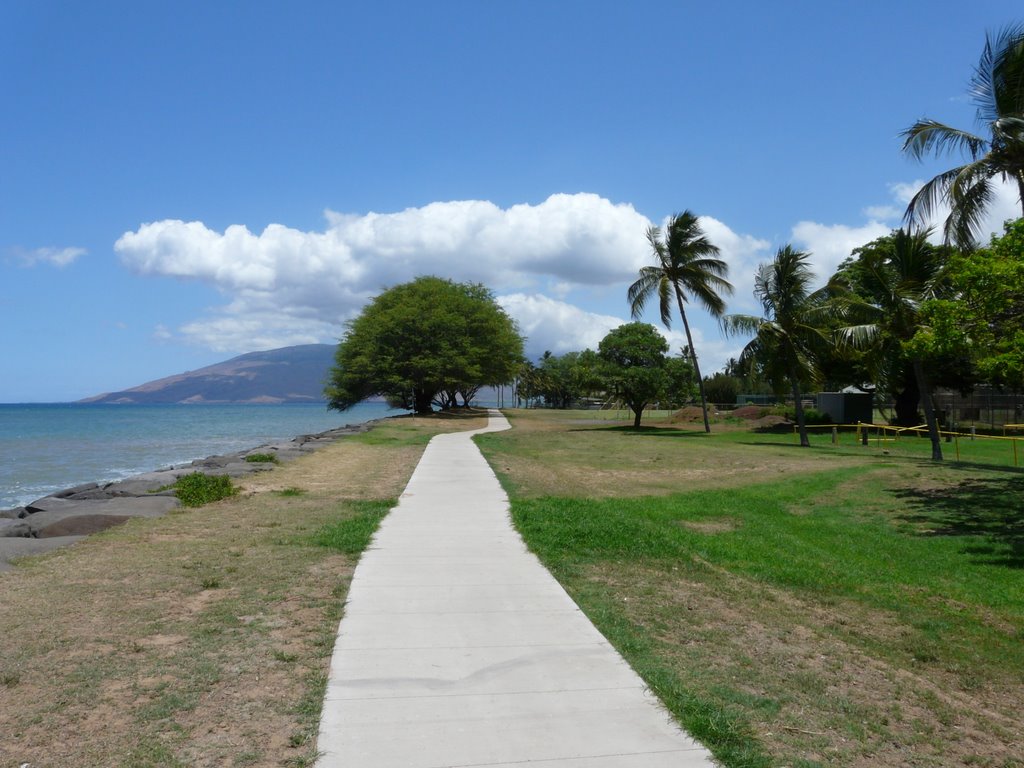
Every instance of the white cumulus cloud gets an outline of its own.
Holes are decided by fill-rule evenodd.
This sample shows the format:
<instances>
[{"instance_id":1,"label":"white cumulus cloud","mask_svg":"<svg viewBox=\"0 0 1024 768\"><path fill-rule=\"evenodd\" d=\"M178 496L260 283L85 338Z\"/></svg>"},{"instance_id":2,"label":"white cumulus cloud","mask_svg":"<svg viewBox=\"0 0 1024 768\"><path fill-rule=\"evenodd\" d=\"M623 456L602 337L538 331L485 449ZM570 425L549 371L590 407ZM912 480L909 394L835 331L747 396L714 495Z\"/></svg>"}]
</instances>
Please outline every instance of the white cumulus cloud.
<instances>
[{"instance_id":1,"label":"white cumulus cloud","mask_svg":"<svg viewBox=\"0 0 1024 768\"><path fill-rule=\"evenodd\" d=\"M527 339L527 356L531 358L539 357L546 350L558 355L587 348L596 350L600 340L611 330L628 321L619 317L589 312L571 304L550 298L544 295L516 293L497 297L498 302L517 323L521 332Z\"/></svg>"},{"instance_id":2,"label":"white cumulus cloud","mask_svg":"<svg viewBox=\"0 0 1024 768\"><path fill-rule=\"evenodd\" d=\"M824 284L835 271L842 261L851 255L852 250L887 234L893 229L890 225L876 220L872 220L861 226L852 226L841 224L827 225L809 221L798 222L792 229L792 236L795 246L812 254L811 262L820 284Z\"/></svg>"},{"instance_id":3,"label":"white cumulus cloud","mask_svg":"<svg viewBox=\"0 0 1024 768\"><path fill-rule=\"evenodd\" d=\"M575 287L586 289L620 283L632 277L648 257L643 234L650 221L629 205L615 204L595 194L555 194L538 205L519 204L503 209L487 201L439 202L394 213L356 215L328 212L325 231L302 231L274 223L257 234L237 224L220 233L199 222L164 220L145 224L120 236L114 247L124 264L137 273L203 281L216 286L230 301L213 317L200 319L179 329L185 337L219 350L249 350L260 346L299 343L341 335L343 321L357 314L368 299L387 287L427 274L483 283L497 292L519 292L548 287L563 297Z\"/></svg>"}]
</instances>

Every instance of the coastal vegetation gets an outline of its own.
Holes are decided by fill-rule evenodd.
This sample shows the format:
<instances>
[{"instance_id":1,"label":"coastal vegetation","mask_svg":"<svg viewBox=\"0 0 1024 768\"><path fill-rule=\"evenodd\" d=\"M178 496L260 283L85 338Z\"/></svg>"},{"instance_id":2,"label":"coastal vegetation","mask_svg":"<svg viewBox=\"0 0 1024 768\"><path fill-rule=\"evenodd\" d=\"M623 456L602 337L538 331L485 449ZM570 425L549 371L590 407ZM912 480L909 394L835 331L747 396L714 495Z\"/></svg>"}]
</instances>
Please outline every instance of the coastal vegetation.
<instances>
[{"instance_id":1,"label":"coastal vegetation","mask_svg":"<svg viewBox=\"0 0 1024 768\"><path fill-rule=\"evenodd\" d=\"M175 494L181 502L183 507L199 507L235 495L238 491L230 477L223 475L212 475L200 472L193 472L179 478L174 485Z\"/></svg>"},{"instance_id":2,"label":"coastal vegetation","mask_svg":"<svg viewBox=\"0 0 1024 768\"><path fill-rule=\"evenodd\" d=\"M420 277L413 281L390 288L374 298L348 326L347 333L337 348L336 359L325 391L330 409L345 410L372 396L384 396L392 406L411 409L417 413L430 413L434 404L446 408L470 401L480 387L510 382L523 356L523 341L513 321L495 301L490 291L480 284L459 283L435 277Z\"/></svg>"}]
</instances>

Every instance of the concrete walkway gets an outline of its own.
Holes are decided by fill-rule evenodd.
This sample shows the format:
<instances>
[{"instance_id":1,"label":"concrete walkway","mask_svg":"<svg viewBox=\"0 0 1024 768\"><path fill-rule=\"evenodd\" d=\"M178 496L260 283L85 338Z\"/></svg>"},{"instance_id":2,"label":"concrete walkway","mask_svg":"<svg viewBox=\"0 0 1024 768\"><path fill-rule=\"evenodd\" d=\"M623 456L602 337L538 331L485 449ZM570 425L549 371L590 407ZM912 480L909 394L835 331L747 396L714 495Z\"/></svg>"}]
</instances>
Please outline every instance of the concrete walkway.
<instances>
[{"instance_id":1,"label":"concrete walkway","mask_svg":"<svg viewBox=\"0 0 1024 768\"><path fill-rule=\"evenodd\" d=\"M386 519L356 569L334 651L319 735L320 768L508 768L536 763L545 768L683 768L713 765L709 753L680 730L635 674L525 546L509 521L507 497L470 437L480 432L508 429L508 421L492 410L487 429L437 436L430 442L397 506Z\"/></svg>"}]
</instances>

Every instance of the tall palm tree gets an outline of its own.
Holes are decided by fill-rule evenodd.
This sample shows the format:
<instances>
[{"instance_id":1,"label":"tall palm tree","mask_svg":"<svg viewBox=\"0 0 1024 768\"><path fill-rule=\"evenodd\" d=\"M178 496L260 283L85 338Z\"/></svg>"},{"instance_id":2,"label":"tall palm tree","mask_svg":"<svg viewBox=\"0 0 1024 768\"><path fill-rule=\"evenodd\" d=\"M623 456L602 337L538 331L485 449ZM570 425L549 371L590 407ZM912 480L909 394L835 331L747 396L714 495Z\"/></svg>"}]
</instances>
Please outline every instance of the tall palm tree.
<instances>
[{"instance_id":1,"label":"tall palm tree","mask_svg":"<svg viewBox=\"0 0 1024 768\"><path fill-rule=\"evenodd\" d=\"M629 288L627 294L633 319L639 319L647 302L652 296L657 295L661 320L667 329L671 327L672 303L674 299L684 326L689 351L700 394L706 432L711 433L705 390L684 305L692 298L697 300L715 318L721 317L725 309L725 303L720 293L731 294L734 288L725 278L728 272L728 265L718 257L719 249L709 241L702 231L694 214L687 210L671 217L664 235L659 227L649 227L646 234L657 264L641 267L638 278Z\"/></svg>"},{"instance_id":2,"label":"tall palm tree","mask_svg":"<svg viewBox=\"0 0 1024 768\"><path fill-rule=\"evenodd\" d=\"M920 308L922 302L946 295L946 270L948 250L935 246L928 241L932 229L921 229L911 232L901 229L892 234L892 248L865 249L860 256L860 280L867 295L873 297L872 302L852 293L834 298L830 305L839 317L860 322L840 329L840 339L857 348L874 348L887 357L905 354L906 345L922 327ZM921 357L910 352L909 361L918 389L932 446L932 459L942 461L941 441L933 404L932 390Z\"/></svg>"},{"instance_id":3,"label":"tall palm tree","mask_svg":"<svg viewBox=\"0 0 1024 768\"><path fill-rule=\"evenodd\" d=\"M829 342L819 326L829 287L811 292L814 275L807 262L811 254L795 250L790 244L778 250L772 262L759 265L753 290L763 309L763 317L733 314L723 317L722 324L727 335L751 335L755 336L741 352L740 363L745 366L760 362L776 387L782 378L788 380L794 402L801 446L809 446L801 394L801 382L816 380L818 350Z\"/></svg>"},{"instance_id":4,"label":"tall palm tree","mask_svg":"<svg viewBox=\"0 0 1024 768\"><path fill-rule=\"evenodd\" d=\"M905 216L908 223L925 224L941 202L948 204L951 212L944 225L944 238L967 250L973 247L987 209L995 194L994 179L1016 182L1024 214L1024 24L1006 27L994 37L986 36L986 44L971 81L971 93L977 108L977 120L986 128L987 136L980 136L927 118L919 120L901 134L904 138L903 152L918 160L927 154L964 153L970 157L969 162L939 174L925 184L909 203Z\"/></svg>"}]
</instances>

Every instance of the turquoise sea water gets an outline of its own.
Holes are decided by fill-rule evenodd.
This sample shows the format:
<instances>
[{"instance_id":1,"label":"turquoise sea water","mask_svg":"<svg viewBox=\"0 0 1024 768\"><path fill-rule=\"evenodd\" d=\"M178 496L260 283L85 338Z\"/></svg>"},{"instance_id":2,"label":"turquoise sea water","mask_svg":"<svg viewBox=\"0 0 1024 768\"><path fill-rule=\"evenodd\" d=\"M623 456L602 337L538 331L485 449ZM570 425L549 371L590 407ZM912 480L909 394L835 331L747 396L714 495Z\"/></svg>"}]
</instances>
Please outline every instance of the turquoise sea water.
<instances>
[{"instance_id":1,"label":"turquoise sea water","mask_svg":"<svg viewBox=\"0 0 1024 768\"><path fill-rule=\"evenodd\" d=\"M259 445L402 413L388 408L384 403L363 403L344 413L330 411L322 404L248 405L134 405L34 404L0 405L0 509L17 507L61 489L88 482L114 480L212 455L250 449Z\"/></svg>"}]
</instances>

